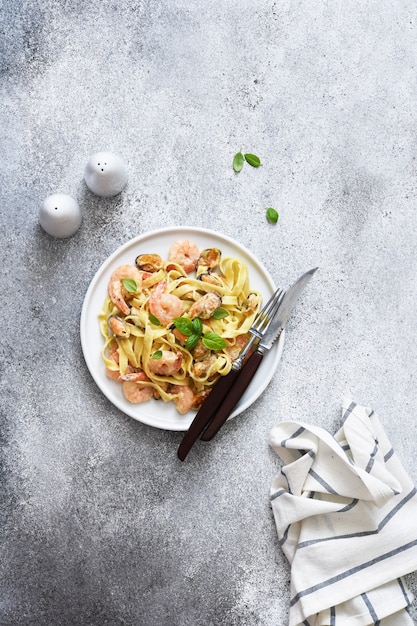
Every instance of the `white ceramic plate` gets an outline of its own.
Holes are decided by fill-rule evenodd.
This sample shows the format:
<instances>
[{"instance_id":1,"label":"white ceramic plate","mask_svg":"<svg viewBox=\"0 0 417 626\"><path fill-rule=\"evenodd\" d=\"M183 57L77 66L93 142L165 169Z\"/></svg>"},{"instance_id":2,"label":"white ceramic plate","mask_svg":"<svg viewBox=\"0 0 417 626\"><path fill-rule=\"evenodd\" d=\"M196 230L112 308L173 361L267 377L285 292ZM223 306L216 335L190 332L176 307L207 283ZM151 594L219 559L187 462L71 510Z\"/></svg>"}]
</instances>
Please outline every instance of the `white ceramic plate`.
<instances>
[{"instance_id":1,"label":"white ceramic plate","mask_svg":"<svg viewBox=\"0 0 417 626\"><path fill-rule=\"evenodd\" d=\"M262 264L246 249L228 237L209 230L189 227L179 227L159 230L146 233L131 240L114 252L103 264L94 277L86 293L81 314L81 344L87 366L94 380L102 392L116 407L129 416L143 423L162 429L177 431L184 431L188 429L196 413L191 411L182 416L178 413L173 402L166 403L152 399L148 402L136 405L130 403L124 398L121 385L107 377L100 353L103 343L98 322L98 314L107 293L107 287L110 275L117 266L125 263L134 264L136 256L143 253L156 253L167 260L170 247L177 239L188 239L196 243L201 250L208 247L218 247L224 255L242 259L248 267L251 288L261 291L265 302L275 290L274 282ZM284 332L264 358L255 376L230 417L238 415L252 404L267 387L278 365L283 350Z\"/></svg>"}]
</instances>

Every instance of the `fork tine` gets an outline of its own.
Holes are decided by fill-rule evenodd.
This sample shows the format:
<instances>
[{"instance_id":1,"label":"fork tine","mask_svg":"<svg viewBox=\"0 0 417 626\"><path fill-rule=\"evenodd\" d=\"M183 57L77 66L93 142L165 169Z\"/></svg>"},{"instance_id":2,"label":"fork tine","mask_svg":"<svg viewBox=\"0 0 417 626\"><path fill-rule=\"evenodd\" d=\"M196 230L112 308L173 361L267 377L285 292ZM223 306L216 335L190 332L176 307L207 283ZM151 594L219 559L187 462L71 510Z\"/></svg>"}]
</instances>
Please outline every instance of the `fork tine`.
<instances>
[{"instance_id":1,"label":"fork tine","mask_svg":"<svg viewBox=\"0 0 417 626\"><path fill-rule=\"evenodd\" d=\"M276 292L276 296L274 300L272 308L269 311L267 317L267 326L271 320L275 315L277 311L281 304L282 299L284 294L284 291L285 290L281 289Z\"/></svg>"},{"instance_id":2,"label":"fork tine","mask_svg":"<svg viewBox=\"0 0 417 626\"><path fill-rule=\"evenodd\" d=\"M260 316L268 314L269 310L272 308L277 297L279 297L280 292L282 292L282 289L278 288L272 295L264 306L258 314L257 318L258 320Z\"/></svg>"},{"instance_id":3,"label":"fork tine","mask_svg":"<svg viewBox=\"0 0 417 626\"><path fill-rule=\"evenodd\" d=\"M284 293L282 289L278 288L268 301L261 311L259 312L252 325L249 331L252 336L240 353L238 357L232 362L232 369L237 370L241 368L244 360L257 339L261 339L271 320L280 306Z\"/></svg>"},{"instance_id":4,"label":"fork tine","mask_svg":"<svg viewBox=\"0 0 417 626\"><path fill-rule=\"evenodd\" d=\"M268 316L273 309L276 301L280 294L282 290L278 288L272 295L263 307L258 313L252 324L254 328L264 320L266 316Z\"/></svg>"},{"instance_id":5,"label":"fork tine","mask_svg":"<svg viewBox=\"0 0 417 626\"><path fill-rule=\"evenodd\" d=\"M269 323L271 319L275 314L281 302L283 293L283 289L277 289L273 295L266 304L260 312L255 319L250 331L252 333L259 337L261 333L265 330Z\"/></svg>"}]
</instances>

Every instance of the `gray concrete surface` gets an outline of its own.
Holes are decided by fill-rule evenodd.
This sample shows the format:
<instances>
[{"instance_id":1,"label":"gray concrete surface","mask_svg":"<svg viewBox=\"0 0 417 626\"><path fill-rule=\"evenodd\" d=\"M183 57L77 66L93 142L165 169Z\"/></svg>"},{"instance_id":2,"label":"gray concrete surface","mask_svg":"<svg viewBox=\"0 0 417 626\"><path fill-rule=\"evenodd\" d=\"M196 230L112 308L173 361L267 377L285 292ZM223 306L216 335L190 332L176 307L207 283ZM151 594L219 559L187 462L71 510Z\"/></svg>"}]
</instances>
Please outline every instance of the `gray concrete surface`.
<instances>
[{"instance_id":1,"label":"gray concrete surface","mask_svg":"<svg viewBox=\"0 0 417 626\"><path fill-rule=\"evenodd\" d=\"M348 390L356 401L374 407L413 481L417 479L416 455L417 280L416 263L417 202L416 3L381 0L207 1L81 0L6 0L2 5L1 158L2 272L1 512L0 621L2 625L276 626L288 623L289 570L279 548L269 504L269 486L280 465L267 443L269 431L281 419L307 420L335 431L340 422L340 396ZM106 257L133 236L158 228L183 225L212 228L241 242L263 262L278 283L286 286L312 265L321 268L289 323L284 353L277 372L264 394L240 417L227 424L212 444L198 444L184 465L175 456L181 433L161 431L134 421L113 407L97 388L84 363L79 336L80 309L90 281ZM88 191L82 177L88 156L101 149L119 153L128 164L129 184L119 197L103 200ZM84 218L78 234L67 240L52 239L38 225L38 210L45 196L58 192L70 194L81 204ZM236 177L230 163L239 148L259 154L264 165L257 170L246 167ZM280 211L279 223L271 226L263 216L268 205ZM417 579L412 573L407 582L416 593Z\"/></svg>"}]
</instances>

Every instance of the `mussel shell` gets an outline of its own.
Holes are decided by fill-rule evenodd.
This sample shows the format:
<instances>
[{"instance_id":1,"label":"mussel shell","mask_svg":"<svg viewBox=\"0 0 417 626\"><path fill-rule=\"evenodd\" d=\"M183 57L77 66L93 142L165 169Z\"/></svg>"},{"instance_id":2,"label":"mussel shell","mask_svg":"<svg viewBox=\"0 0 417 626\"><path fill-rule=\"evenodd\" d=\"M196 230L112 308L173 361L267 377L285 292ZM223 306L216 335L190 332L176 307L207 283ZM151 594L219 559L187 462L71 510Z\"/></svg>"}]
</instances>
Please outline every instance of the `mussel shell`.
<instances>
[{"instance_id":1,"label":"mussel shell","mask_svg":"<svg viewBox=\"0 0 417 626\"><path fill-rule=\"evenodd\" d=\"M161 257L157 254L141 254L136 257L135 262L138 269L144 271L153 273L159 271L164 267L164 263Z\"/></svg>"},{"instance_id":2,"label":"mussel shell","mask_svg":"<svg viewBox=\"0 0 417 626\"><path fill-rule=\"evenodd\" d=\"M199 269L200 267L202 272L206 270L204 268L214 269L219 265L221 258L221 251L217 248L207 248L202 250L197 264L197 273L200 273Z\"/></svg>"},{"instance_id":3,"label":"mussel shell","mask_svg":"<svg viewBox=\"0 0 417 626\"><path fill-rule=\"evenodd\" d=\"M108 318L108 327L110 332L114 335L118 337L124 338L128 338L130 336L130 332L129 328L127 324L123 319L116 315L113 315Z\"/></svg>"}]
</instances>

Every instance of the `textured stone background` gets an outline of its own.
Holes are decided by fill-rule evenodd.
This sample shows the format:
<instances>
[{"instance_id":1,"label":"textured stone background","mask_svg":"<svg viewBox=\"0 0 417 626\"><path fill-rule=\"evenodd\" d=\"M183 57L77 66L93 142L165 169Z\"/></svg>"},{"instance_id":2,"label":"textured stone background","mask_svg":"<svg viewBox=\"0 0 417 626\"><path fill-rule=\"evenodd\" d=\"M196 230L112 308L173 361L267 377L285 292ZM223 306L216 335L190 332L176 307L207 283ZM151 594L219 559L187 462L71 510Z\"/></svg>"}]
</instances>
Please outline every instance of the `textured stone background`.
<instances>
[{"instance_id":1,"label":"textured stone background","mask_svg":"<svg viewBox=\"0 0 417 626\"><path fill-rule=\"evenodd\" d=\"M1 65L1 290L3 294L1 424L1 501L0 624L8 625L274 626L288 623L289 570L279 548L269 504L269 486L280 465L267 443L269 431L281 419L307 420L335 431L340 423L340 395L349 390L357 402L373 406L412 479L417 480L416 444L417 284L416 259L417 204L416 7L412 0L303 0L258 1L110 0L8 0L2 3ZM241 416L228 424L210 445L198 445L183 465L175 457L181 434L150 428L123 415L102 396L84 364L79 337L79 318L85 292L97 269L110 253L135 235L161 227L182 225L213 228L242 242L265 264L277 283L286 286L309 267L320 267L289 324L285 348L278 372L261 398ZM121 195L105 201L88 192L82 176L87 157L100 149L119 153L129 166L129 184ZM41 200L55 192L69 193L79 201L85 216L80 231L70 240L53 240L37 225ZM247 167L236 177L231 168L232 155L240 148L258 153L264 165L257 170ZM281 213L276 226L265 222L265 208L272 205ZM417 591L417 577L407 577L412 591Z\"/></svg>"}]
</instances>

